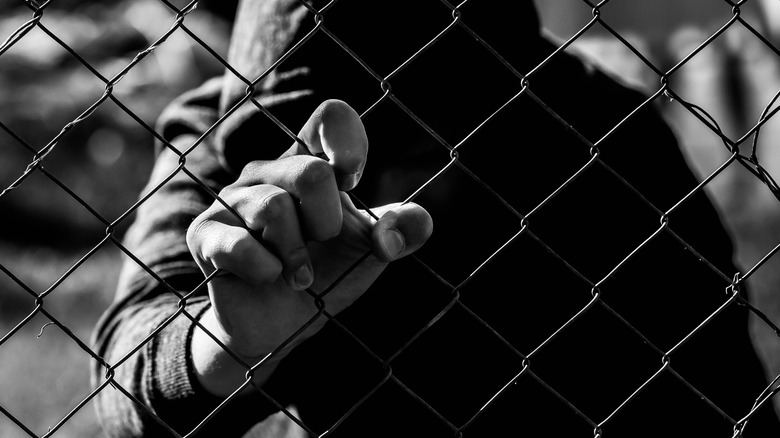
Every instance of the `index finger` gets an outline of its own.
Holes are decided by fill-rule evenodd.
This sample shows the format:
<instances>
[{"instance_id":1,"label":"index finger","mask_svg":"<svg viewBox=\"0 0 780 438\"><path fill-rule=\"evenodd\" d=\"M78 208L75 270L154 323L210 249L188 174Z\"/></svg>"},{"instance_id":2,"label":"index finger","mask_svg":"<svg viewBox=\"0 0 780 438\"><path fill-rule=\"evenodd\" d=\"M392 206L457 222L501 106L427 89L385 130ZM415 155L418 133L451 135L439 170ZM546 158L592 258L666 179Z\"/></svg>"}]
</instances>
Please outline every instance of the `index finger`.
<instances>
[{"instance_id":1,"label":"index finger","mask_svg":"<svg viewBox=\"0 0 780 438\"><path fill-rule=\"evenodd\" d=\"M314 111L297 136L303 143L296 141L280 158L298 155L315 155L329 162L334 170L339 191L347 191L353 189L358 183L365 167L368 149L368 141L364 126L359 116L355 110L343 101L332 99L324 102Z\"/></svg>"}]
</instances>

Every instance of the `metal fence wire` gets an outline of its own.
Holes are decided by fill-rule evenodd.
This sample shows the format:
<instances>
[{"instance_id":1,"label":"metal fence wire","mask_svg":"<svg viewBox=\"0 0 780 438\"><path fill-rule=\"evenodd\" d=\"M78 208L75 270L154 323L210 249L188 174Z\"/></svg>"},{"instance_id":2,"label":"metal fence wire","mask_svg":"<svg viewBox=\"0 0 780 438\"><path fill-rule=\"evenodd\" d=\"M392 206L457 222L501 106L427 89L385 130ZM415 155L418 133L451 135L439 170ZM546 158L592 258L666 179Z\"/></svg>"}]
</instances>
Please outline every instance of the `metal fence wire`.
<instances>
[{"instance_id":1,"label":"metal fence wire","mask_svg":"<svg viewBox=\"0 0 780 438\"><path fill-rule=\"evenodd\" d=\"M247 387L255 386L250 378L310 325L326 318L334 337L341 338L369 375L360 393L349 393L350 403L324 422L299 417L276 392L260 386L252 389L312 437L349 433L350 423L372 411L372 402L391 390L406 404L392 406L400 419L408 409L422 410L443 436L479 436L486 424L513 424L493 413L516 412L517 422L507 436L520 436L538 426L554 434L556 423L577 423L585 436L615 436L609 429L623 418L643 418L644 424L633 424L637 437L651 423L661 423L673 437L677 426L662 406L682 397L691 411L677 413L682 417L700 415L719 427L723 436L751 436L751 420L761 412L772 412L779 376L744 399L725 400L710 388L740 386L747 376L719 371L715 382L702 381L716 361L722 371L741 361L743 352L730 344L747 326L723 329L722 349L696 361L687 351L732 312L746 312L780 337L780 330L768 315L746 299L745 284L778 252L778 242L742 271L723 270L721 261L707 258L707 240L689 241L676 223L721 175L736 168L748 173L780 200L780 188L765 167L757 144L761 130L776 113L777 92L750 128L735 137L721 129L719 120L673 85L676 74L731 29L739 28L777 57L780 51L742 12L747 1L711 0L711 7L731 11L729 19L667 68L660 68L645 51L610 26L610 1L580 2L593 13L589 22L548 55L526 69L469 23L469 10L478 0L435 2L439 10L435 20L427 20L429 39L415 43L402 59L354 48L337 17L360 2L334 1L315 6L299 1L315 19L303 37L258 77L244 77L187 25L198 10L196 0L182 7L160 0L174 17L156 40L113 76L105 76L55 32L47 20L55 1L21 0L32 15L0 44L0 58L34 30L43 32L91 72L103 86L103 94L42 147L32 144L0 120L0 127L34 158L0 196L1 200L36 176L49 179L105 227L105 236L44 291L28 285L3 261L0 270L27 293L35 308L0 339L0 348L44 316L48 325L57 325L103 372L94 389L42 435L20 419L10 406L0 405L2 414L30 437L54 435L105 391L118 391L171 436L192 436L201 431ZM210 184L192 171L188 158L245 104L266 115L287 144L298 141L297 130L256 97L265 80L316 40L341 52L333 68L360 71L365 102L353 103L367 126L391 113L407 124L397 130L414 133L430 145L436 168L424 174L415 190L392 202L450 195L442 189L454 173L467 183L459 203L478 195L477 209L489 204L496 210L478 224L458 224L459 235L439 235L438 223L456 219L457 211L433 218L438 227L429 245L407 262L415 268L407 278L437 298L423 305L391 303L373 306L379 324L415 317L418 324L389 349L377 346L377 336L352 325L351 315L334 315L325 308L331 288L307 291L319 312L286 342L257 363L246 363L229 351L246 368L246 383L187 430L176 430L161 414L116 378L123 366L176 321L200 324L190 304L221 271L215 271L194 288L184 289L163 279L126 246L119 232L139 209L175 178L188 177L222 203ZM169 151L177 155L179 164L114 220L101 214L45 166L63 138L111 102ZM246 94L184 149L174 145L119 98L114 88L174 34L185 34L241 82ZM178 305L150 334L119 358L106 358L46 307L65 281L105 246L117 248L155 280ZM654 77L652 92L634 107L618 109L618 118L603 133L571 121L563 99L550 94L545 74L592 29L604 30ZM657 150L634 151L636 170L612 165L610 141L625 142L624 131L644 112L659 104L678 105L717 138L726 158L691 187L667 187L667 169L655 168L653 190L676 195L657 197L634 173L663 162L651 157ZM431 120L431 110L418 110L404 87L432 65L425 58L448 39L464 44L462 58L452 62L471 72L474 65L513 85L481 107L440 102L435 111L467 114L445 129ZM481 145L482 136L514 112L520 101L547 115L548 124L531 127L521 118L509 124L515 131L501 134L513 148L526 148L513 156L537 160L532 167L563 177L537 183L545 189L543 196L519 201L530 181L497 173L471 156L482 154L502 162L501 145ZM679 313L683 301L675 287L681 275L694 279L684 284L721 285L701 292L717 298L717 305ZM641 275L633 281L668 285L655 291L664 306L652 307L644 296L621 300L633 292L609 287L627 272ZM409 365L407 357L422 357L434 333L456 330L444 358ZM489 92L492 88L436 72L435 77L451 97ZM547 134L538 130L558 130L582 147L576 152L549 144L523 145L522 139L544 140ZM587 182L595 173L608 180L627 205L608 208L612 193L589 193ZM691 264L680 271L668 271L662 259L681 250ZM327 365L313 364L304 382L333 379ZM403 14L389 3L384 11L398 33L404 32ZM415 160L373 148L368 160ZM496 374L489 380L469 374L469 367L480 362ZM607 92L590 101L594 114L613 104ZM524 390L535 398L515 411L499 407L523 397ZM601 266L592 270L574 245L584 245ZM532 404L555 421L521 417ZM577 291L557 290L556 277L570 277ZM642 217L605 217L604 212L619 214L623 208L642 211ZM656 410L637 416L634 407L653 399ZM545 259L556 271L534 271L534 259ZM487 295L503 312L488 311L478 294ZM682 327L668 336L657 336L657 329L669 326ZM515 271L506 273L493 270L500 259ZM549 217L551 204L569 217ZM378 424L367 436L381 435L386 425ZM28 385L36 385L35 376L18 376ZM535 313L545 314L546 321L527 321ZM568 239L575 232L590 235L586 240ZM461 397L456 409L441 401ZM360 30L371 30L372 18L365 19ZM609 224L591 235L591 224ZM357 205L364 205L357 190L351 194ZM594 333L583 329L589 323L602 328ZM568 353L558 349L577 344L581 347ZM442 376L455 381L428 385ZM545 223L555 224L555 234L547 231ZM520 262L505 262L526 252ZM452 328L453 314L463 322ZM676 392L657 394L660 390L674 387ZM431 258L430 254L448 254L448 258ZM485 290L499 283L503 290ZM404 308L422 317L406 316ZM321 362L340 361L331 355ZM548 297L533 302L531 295ZM394 331L385 325L377 331Z\"/></svg>"}]
</instances>

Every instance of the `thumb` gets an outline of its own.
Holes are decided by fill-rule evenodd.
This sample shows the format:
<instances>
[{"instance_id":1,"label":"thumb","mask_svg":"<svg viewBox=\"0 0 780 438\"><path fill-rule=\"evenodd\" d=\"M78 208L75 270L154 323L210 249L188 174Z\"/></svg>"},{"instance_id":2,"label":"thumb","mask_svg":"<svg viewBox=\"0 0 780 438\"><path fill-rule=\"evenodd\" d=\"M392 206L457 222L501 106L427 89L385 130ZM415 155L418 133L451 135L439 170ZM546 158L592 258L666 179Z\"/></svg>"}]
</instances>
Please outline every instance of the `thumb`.
<instances>
[{"instance_id":1,"label":"thumb","mask_svg":"<svg viewBox=\"0 0 780 438\"><path fill-rule=\"evenodd\" d=\"M368 148L368 141L364 126L357 112L345 102L338 100L327 100L318 106L300 131L298 137L303 143L296 141L280 158L297 155L315 155L328 161L334 170L339 190L346 191L353 189L359 181L366 163Z\"/></svg>"},{"instance_id":2,"label":"thumb","mask_svg":"<svg viewBox=\"0 0 780 438\"><path fill-rule=\"evenodd\" d=\"M388 262L402 258L415 252L428 240L433 230L433 222L429 213L420 205L413 203L402 204L397 203L371 209L373 213L379 217L371 232L371 240L373 252L378 259Z\"/></svg>"}]
</instances>

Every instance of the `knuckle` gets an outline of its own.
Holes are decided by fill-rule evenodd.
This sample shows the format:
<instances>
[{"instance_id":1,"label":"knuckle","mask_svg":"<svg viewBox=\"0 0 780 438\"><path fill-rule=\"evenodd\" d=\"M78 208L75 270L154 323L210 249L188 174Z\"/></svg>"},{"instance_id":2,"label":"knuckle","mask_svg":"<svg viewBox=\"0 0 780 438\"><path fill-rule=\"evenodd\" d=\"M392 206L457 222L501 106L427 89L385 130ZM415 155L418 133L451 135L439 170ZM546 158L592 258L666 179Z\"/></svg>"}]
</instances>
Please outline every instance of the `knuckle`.
<instances>
[{"instance_id":1,"label":"knuckle","mask_svg":"<svg viewBox=\"0 0 780 438\"><path fill-rule=\"evenodd\" d=\"M322 185L336 180L333 170L328 162L318 158L310 157L306 157L299 165L298 173L295 179L295 183L297 190L304 192L311 191Z\"/></svg>"},{"instance_id":2,"label":"knuckle","mask_svg":"<svg viewBox=\"0 0 780 438\"><path fill-rule=\"evenodd\" d=\"M200 246L208 224L210 219L205 218L205 211L204 213L195 218L190 224L187 229L186 236L186 243L191 250Z\"/></svg>"},{"instance_id":3,"label":"knuckle","mask_svg":"<svg viewBox=\"0 0 780 438\"><path fill-rule=\"evenodd\" d=\"M252 180L257 174L262 163L259 161L251 161L244 165L241 171L237 180L234 184L244 184L248 181Z\"/></svg>"},{"instance_id":4,"label":"knuckle","mask_svg":"<svg viewBox=\"0 0 780 438\"><path fill-rule=\"evenodd\" d=\"M221 246L222 252L229 257L238 260L245 260L249 258L253 243L250 241L251 237L248 233L244 234L242 233L233 235L223 241Z\"/></svg>"},{"instance_id":5,"label":"knuckle","mask_svg":"<svg viewBox=\"0 0 780 438\"><path fill-rule=\"evenodd\" d=\"M232 185L228 185L218 192L217 196L220 199L215 198L214 203L216 204L220 204L219 199L223 200L223 201L227 202L227 200L231 199L232 195L233 197L237 189Z\"/></svg>"},{"instance_id":6,"label":"knuckle","mask_svg":"<svg viewBox=\"0 0 780 438\"><path fill-rule=\"evenodd\" d=\"M286 218L294 209L294 203L291 196L286 192L280 189L279 191L275 191L267 195L263 200L260 207L260 215L267 221L274 221Z\"/></svg>"}]
</instances>

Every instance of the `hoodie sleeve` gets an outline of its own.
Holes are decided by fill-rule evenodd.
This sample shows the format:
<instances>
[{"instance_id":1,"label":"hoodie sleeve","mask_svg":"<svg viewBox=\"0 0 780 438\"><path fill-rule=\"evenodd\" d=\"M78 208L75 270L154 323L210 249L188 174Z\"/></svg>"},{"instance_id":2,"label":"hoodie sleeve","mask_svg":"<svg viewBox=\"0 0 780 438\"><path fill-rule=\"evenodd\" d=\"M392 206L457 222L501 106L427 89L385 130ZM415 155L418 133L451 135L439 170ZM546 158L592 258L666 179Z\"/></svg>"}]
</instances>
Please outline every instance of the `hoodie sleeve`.
<instances>
[{"instance_id":1,"label":"hoodie sleeve","mask_svg":"<svg viewBox=\"0 0 780 438\"><path fill-rule=\"evenodd\" d=\"M148 184L142 193L136 216L122 243L126 256L113 305L104 314L93 335L93 343L106 364L92 369L94 386L104 385L96 398L97 410L107 434L112 437L171 436L188 434L223 402L200 387L193 373L189 346L195 321L208 308L209 302L205 292L196 290L204 278L186 246L186 230L193 219L214 201L210 191L217 192L233 178L219 163L212 138L207 136L191 148L216 120L216 107L222 81L213 80L171 104L161 117L157 131L170 143L157 145L157 158ZM224 405L201 430L201 436L212 436L207 430L220 430L220 435L237 436L276 410L268 400L258 394Z\"/></svg>"}]
</instances>

